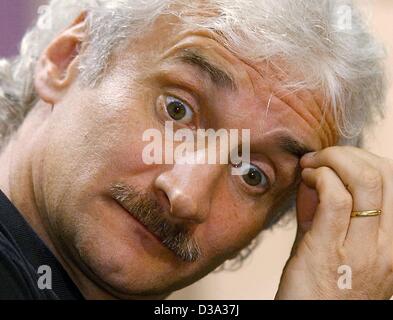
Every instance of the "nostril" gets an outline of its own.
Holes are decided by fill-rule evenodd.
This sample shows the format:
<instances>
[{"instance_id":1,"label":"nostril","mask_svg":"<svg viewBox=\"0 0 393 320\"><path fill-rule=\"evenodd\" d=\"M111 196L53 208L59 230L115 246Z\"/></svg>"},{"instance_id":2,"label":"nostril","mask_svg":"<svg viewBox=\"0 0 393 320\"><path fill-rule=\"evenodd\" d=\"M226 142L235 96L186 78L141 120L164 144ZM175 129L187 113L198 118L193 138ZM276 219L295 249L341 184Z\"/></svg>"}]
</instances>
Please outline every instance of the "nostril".
<instances>
[{"instance_id":1,"label":"nostril","mask_svg":"<svg viewBox=\"0 0 393 320\"><path fill-rule=\"evenodd\" d=\"M201 179L197 179L198 183L194 182L189 172L183 172L190 167L186 166L176 167L178 171L172 170L159 175L155 180L153 189L157 199L166 210L167 218L170 218L173 222L181 224L200 224L205 220L208 212L207 204L204 198L209 196L206 191L205 183L200 184ZM194 173L200 175L200 173L190 169Z\"/></svg>"},{"instance_id":2,"label":"nostril","mask_svg":"<svg viewBox=\"0 0 393 320\"><path fill-rule=\"evenodd\" d=\"M171 208L171 204L168 196L166 192L160 189L158 189L157 188L156 193L157 198L165 212L170 212Z\"/></svg>"}]
</instances>

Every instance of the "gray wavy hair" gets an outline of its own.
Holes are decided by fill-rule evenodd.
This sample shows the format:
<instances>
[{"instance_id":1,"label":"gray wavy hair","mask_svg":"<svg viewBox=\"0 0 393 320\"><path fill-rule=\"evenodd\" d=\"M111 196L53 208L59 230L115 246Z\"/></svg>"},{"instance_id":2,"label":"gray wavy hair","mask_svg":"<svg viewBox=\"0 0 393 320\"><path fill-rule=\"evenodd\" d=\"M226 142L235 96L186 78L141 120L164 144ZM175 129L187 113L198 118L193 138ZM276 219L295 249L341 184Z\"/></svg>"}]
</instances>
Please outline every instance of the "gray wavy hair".
<instances>
[{"instance_id":1,"label":"gray wavy hair","mask_svg":"<svg viewBox=\"0 0 393 320\"><path fill-rule=\"evenodd\" d=\"M228 48L253 62L266 61L273 63L278 58L290 66L294 74L302 74L300 78L287 85L296 90L303 88L318 89L322 91L334 113L337 125L343 138L353 138L359 136L366 125L371 123L382 114L386 88L383 64L383 50L370 34L362 16L350 0L215 0L193 1L162 0L53 0L41 8L37 22L25 35L21 44L19 56L11 60L0 59L0 141L4 142L9 135L16 130L38 99L33 84L35 65L40 55L53 38L70 24L82 11L86 10L88 26L87 48L83 53L80 65L80 82L92 86L96 85L104 75L108 59L114 47L121 45L125 39L142 36L159 15L177 15L187 26L204 27L222 35Z\"/></svg>"}]
</instances>

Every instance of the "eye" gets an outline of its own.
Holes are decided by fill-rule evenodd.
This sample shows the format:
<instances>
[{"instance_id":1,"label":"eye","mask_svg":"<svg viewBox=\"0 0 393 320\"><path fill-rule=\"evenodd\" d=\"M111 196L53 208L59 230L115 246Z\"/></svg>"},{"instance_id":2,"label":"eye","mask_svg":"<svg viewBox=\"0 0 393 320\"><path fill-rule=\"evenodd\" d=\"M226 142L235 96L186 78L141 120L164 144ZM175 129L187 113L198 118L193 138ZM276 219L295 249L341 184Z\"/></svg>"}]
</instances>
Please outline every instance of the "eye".
<instances>
[{"instance_id":1,"label":"eye","mask_svg":"<svg viewBox=\"0 0 393 320\"><path fill-rule=\"evenodd\" d=\"M242 164L238 166L240 166L244 173L241 177L246 184L252 187L258 187L264 189L266 189L269 185L269 181L267 175L258 167L252 164Z\"/></svg>"},{"instance_id":2,"label":"eye","mask_svg":"<svg viewBox=\"0 0 393 320\"><path fill-rule=\"evenodd\" d=\"M168 96L165 100L165 107L168 114L173 120L183 123L187 123L193 120L194 113L192 109L192 108L182 101L174 97Z\"/></svg>"}]
</instances>

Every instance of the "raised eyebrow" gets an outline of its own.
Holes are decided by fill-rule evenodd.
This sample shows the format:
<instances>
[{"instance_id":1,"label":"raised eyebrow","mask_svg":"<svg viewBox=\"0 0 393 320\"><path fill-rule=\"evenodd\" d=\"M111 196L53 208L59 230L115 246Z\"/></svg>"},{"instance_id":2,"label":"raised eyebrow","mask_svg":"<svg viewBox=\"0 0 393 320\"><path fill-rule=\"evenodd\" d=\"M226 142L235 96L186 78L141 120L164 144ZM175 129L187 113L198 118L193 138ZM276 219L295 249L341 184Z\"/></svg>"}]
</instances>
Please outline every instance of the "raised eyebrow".
<instances>
[{"instance_id":1,"label":"raised eyebrow","mask_svg":"<svg viewBox=\"0 0 393 320\"><path fill-rule=\"evenodd\" d=\"M208 74L213 83L222 88L229 89L233 91L237 91L237 87L235 82L231 75L226 72L212 63L202 54L196 50L188 49L184 49L176 58L182 62L198 67L202 71Z\"/></svg>"}]
</instances>

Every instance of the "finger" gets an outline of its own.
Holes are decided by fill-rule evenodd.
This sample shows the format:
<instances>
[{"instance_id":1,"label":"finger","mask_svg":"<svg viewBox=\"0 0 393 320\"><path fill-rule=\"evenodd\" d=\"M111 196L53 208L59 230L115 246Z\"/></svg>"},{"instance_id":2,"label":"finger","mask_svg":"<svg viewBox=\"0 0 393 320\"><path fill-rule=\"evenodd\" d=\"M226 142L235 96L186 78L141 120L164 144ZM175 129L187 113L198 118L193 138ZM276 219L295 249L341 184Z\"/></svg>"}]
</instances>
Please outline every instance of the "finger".
<instances>
[{"instance_id":1,"label":"finger","mask_svg":"<svg viewBox=\"0 0 393 320\"><path fill-rule=\"evenodd\" d=\"M383 231L386 234L390 235L390 238L393 238L393 174L393 161L389 159L380 157L370 152L357 148L351 148L354 153L366 160L371 165L380 172L382 179L382 185L383 183L382 192L382 207L379 209L382 209L382 214L379 218L379 229Z\"/></svg>"},{"instance_id":2,"label":"finger","mask_svg":"<svg viewBox=\"0 0 393 320\"><path fill-rule=\"evenodd\" d=\"M319 202L312 224L310 232L321 238L321 240L329 245L335 242L340 244L344 243L347 232L350 222L350 216L352 208L352 199L351 195L335 172L331 169L327 167L320 167L316 169L307 168L302 171L302 177L303 181L307 186L316 190L318 194Z\"/></svg>"},{"instance_id":3,"label":"finger","mask_svg":"<svg viewBox=\"0 0 393 320\"><path fill-rule=\"evenodd\" d=\"M383 200L383 181L381 173L363 157L349 148L339 147L328 148L316 153L312 156L304 157L301 162L302 166L311 167L326 166L335 171L351 194L353 199L353 211L381 209ZM347 240L361 243L365 241L371 241L377 239L379 227L379 217L354 217L351 221L348 231Z\"/></svg>"}]
</instances>

